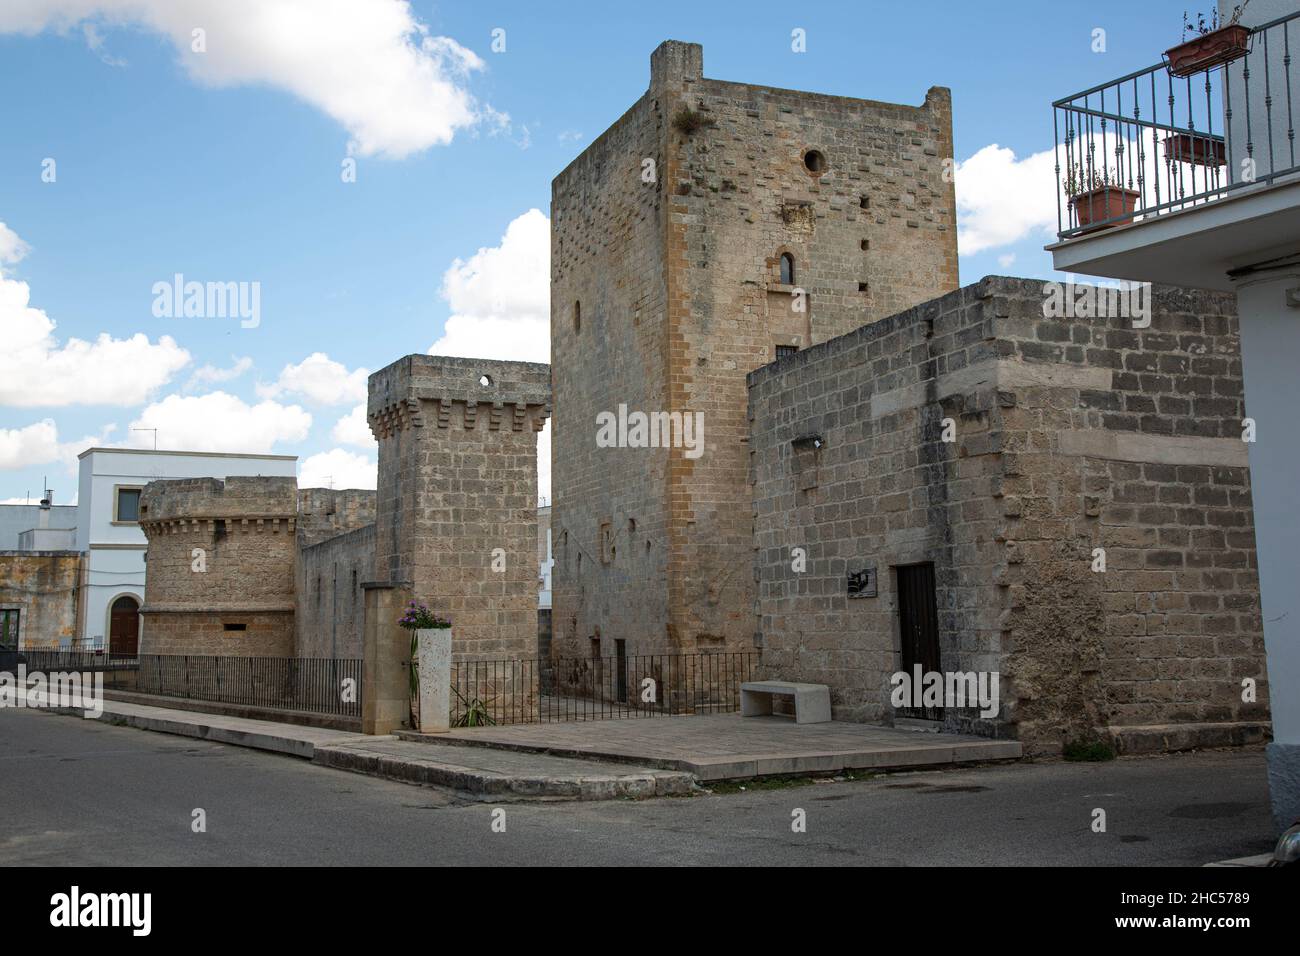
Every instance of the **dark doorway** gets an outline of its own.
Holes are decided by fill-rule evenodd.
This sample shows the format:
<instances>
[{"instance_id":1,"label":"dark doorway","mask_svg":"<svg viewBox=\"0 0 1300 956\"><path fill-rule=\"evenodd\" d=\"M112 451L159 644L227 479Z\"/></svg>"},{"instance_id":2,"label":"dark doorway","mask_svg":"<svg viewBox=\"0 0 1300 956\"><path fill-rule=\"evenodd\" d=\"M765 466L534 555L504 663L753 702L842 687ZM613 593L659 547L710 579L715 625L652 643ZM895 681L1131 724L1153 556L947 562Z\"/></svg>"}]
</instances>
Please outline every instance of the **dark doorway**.
<instances>
[{"instance_id":1,"label":"dark doorway","mask_svg":"<svg viewBox=\"0 0 1300 956\"><path fill-rule=\"evenodd\" d=\"M616 655L616 683L617 701L621 703L627 703L627 668L625 640L619 639L615 640Z\"/></svg>"},{"instance_id":2,"label":"dark doorway","mask_svg":"<svg viewBox=\"0 0 1300 956\"><path fill-rule=\"evenodd\" d=\"M0 672L15 673L19 662L19 625L20 611L16 609L0 609Z\"/></svg>"},{"instance_id":3,"label":"dark doorway","mask_svg":"<svg viewBox=\"0 0 1300 956\"><path fill-rule=\"evenodd\" d=\"M897 567L901 660L901 669L914 681L915 667L919 664L923 673L941 672L934 567L932 563ZM944 709L940 707L906 707L899 710L899 716L936 720L942 719Z\"/></svg>"},{"instance_id":4,"label":"dark doorway","mask_svg":"<svg viewBox=\"0 0 1300 956\"><path fill-rule=\"evenodd\" d=\"M124 595L116 599L111 606L110 615L109 654L115 656L136 656L138 652L139 624L139 602L133 597Z\"/></svg>"}]
</instances>

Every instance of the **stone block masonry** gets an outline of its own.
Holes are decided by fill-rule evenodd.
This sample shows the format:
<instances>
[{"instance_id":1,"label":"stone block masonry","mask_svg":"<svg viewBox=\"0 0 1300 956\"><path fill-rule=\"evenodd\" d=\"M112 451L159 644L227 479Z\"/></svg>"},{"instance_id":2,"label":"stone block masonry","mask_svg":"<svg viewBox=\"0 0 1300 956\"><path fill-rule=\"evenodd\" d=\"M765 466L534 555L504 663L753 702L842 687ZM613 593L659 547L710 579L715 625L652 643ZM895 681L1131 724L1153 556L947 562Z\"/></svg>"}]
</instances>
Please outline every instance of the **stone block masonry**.
<instances>
[{"instance_id":1,"label":"stone block masonry","mask_svg":"<svg viewBox=\"0 0 1300 956\"><path fill-rule=\"evenodd\" d=\"M374 579L375 524L371 523L298 549L296 580L296 654L300 657L328 657L361 658L363 654L364 612L364 584Z\"/></svg>"},{"instance_id":2,"label":"stone block masonry","mask_svg":"<svg viewBox=\"0 0 1300 956\"><path fill-rule=\"evenodd\" d=\"M537 650L537 437L551 411L550 369L547 365L410 354L370 376L368 420L380 447L375 543L376 582L409 587L412 596L454 621L453 661L532 658Z\"/></svg>"},{"instance_id":3,"label":"stone block masonry","mask_svg":"<svg viewBox=\"0 0 1300 956\"><path fill-rule=\"evenodd\" d=\"M146 586L140 654L188 654L293 657L294 627L297 491L295 479L289 477L230 477L223 481L208 478L154 481L141 494L140 524L148 539Z\"/></svg>"},{"instance_id":4,"label":"stone block masonry","mask_svg":"<svg viewBox=\"0 0 1300 956\"><path fill-rule=\"evenodd\" d=\"M669 41L653 52L648 92L554 180L552 199L552 353L557 399L553 445L554 649L565 656L611 655L620 639L628 654L753 648L752 520L748 504L745 374L789 350L803 349L951 290L958 284L954 198L942 164L952 155L950 96L936 87L915 107L706 79L699 45ZM598 448L595 416L621 406L645 412L703 412L706 448L697 459L682 448Z\"/></svg>"},{"instance_id":5,"label":"stone block masonry","mask_svg":"<svg viewBox=\"0 0 1300 956\"><path fill-rule=\"evenodd\" d=\"M360 657L363 625L362 583L373 578L375 491L297 488L295 479L233 476L223 482L215 479L163 480L149 484L142 496L141 525L149 541L141 653L251 656Z\"/></svg>"},{"instance_id":6,"label":"stone block masonry","mask_svg":"<svg viewBox=\"0 0 1300 956\"><path fill-rule=\"evenodd\" d=\"M758 614L765 668L775 677L830 684L836 716L890 722L889 677L902 666L899 569L933 564L940 670L1000 672L1002 707L996 718L945 710L947 728L1022 739L1031 750L1055 750L1068 740L1107 738L1139 750L1147 740L1191 746L1262 739L1268 708L1246 453L1236 315L1231 297L1172 289L1156 290L1151 328L1139 329L1127 318L1047 319L1041 281L990 278L753 372L748 380ZM878 597L848 598L847 572L869 566L878 573ZM806 550L806 571L792 569L793 548ZM1242 693L1246 678L1256 681L1256 699Z\"/></svg>"}]
</instances>

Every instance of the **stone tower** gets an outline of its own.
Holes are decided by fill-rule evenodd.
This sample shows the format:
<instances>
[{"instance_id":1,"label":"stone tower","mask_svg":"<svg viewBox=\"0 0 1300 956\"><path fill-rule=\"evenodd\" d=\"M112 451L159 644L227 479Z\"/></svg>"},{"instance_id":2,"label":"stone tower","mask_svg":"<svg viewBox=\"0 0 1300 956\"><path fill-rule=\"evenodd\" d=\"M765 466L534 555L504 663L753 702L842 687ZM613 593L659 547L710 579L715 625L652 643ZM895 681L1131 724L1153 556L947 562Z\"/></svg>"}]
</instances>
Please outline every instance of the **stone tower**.
<instances>
[{"instance_id":1,"label":"stone tower","mask_svg":"<svg viewBox=\"0 0 1300 956\"><path fill-rule=\"evenodd\" d=\"M295 650L295 574L297 490L293 477L232 476L223 480L204 478L154 481L145 486L140 503L140 525L148 539L146 587L140 653L148 655L191 654L197 655L293 657Z\"/></svg>"},{"instance_id":2,"label":"stone tower","mask_svg":"<svg viewBox=\"0 0 1300 956\"><path fill-rule=\"evenodd\" d=\"M375 574L379 583L406 587L414 597L454 622L453 658L457 661L536 657L537 630L537 435L550 413L550 370L546 365L413 354L370 375L368 421L380 446L375 537Z\"/></svg>"},{"instance_id":3,"label":"stone tower","mask_svg":"<svg viewBox=\"0 0 1300 956\"><path fill-rule=\"evenodd\" d=\"M953 185L944 173L952 152L950 95L936 87L915 107L705 79L700 45L668 41L651 56L651 84L645 95L552 182L551 336L555 399L553 451L554 645L559 655L615 654L617 640L628 654L750 648L754 623L753 520L748 484L746 374L766 363L954 290L958 277ZM600 447L597 415L618 413L700 413L703 447Z\"/></svg>"}]
</instances>

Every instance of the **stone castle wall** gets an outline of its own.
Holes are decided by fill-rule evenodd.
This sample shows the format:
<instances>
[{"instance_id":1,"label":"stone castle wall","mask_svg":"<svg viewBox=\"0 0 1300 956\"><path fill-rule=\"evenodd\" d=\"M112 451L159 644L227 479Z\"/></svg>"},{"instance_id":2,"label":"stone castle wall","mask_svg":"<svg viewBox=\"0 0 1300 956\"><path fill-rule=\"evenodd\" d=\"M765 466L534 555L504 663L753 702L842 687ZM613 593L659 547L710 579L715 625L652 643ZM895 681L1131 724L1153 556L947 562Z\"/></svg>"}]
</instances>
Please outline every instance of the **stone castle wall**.
<instances>
[{"instance_id":1,"label":"stone castle wall","mask_svg":"<svg viewBox=\"0 0 1300 956\"><path fill-rule=\"evenodd\" d=\"M309 547L336 535L344 534L374 523L376 512L376 492L372 490L347 489L306 488L298 490L297 519L297 531L300 547Z\"/></svg>"},{"instance_id":2,"label":"stone castle wall","mask_svg":"<svg viewBox=\"0 0 1300 956\"><path fill-rule=\"evenodd\" d=\"M751 466L754 494L759 618L765 667L773 677L829 683L837 716L891 720L888 676L900 667L897 567L924 562L934 563L942 670L1000 671L1002 711L991 721L948 711L944 721L952 729L1021 737L1033 748L1053 750L1069 739L1110 735L1129 750L1171 742L1226 743L1258 738L1268 714L1244 443L1235 315L1230 298L1160 289L1150 330L1133 329L1130 319L1044 319L1042 282L992 278L871 325L750 375ZM877 568L878 598L847 598L846 572L866 565ZM1242 703L1242 677L1259 680L1259 704ZM793 571L791 550L806 548L807 571ZM1095 548L1105 549L1107 571L1093 572ZM944 418L955 426L955 441L943 442Z\"/></svg>"},{"instance_id":3,"label":"stone castle wall","mask_svg":"<svg viewBox=\"0 0 1300 956\"><path fill-rule=\"evenodd\" d=\"M555 180L553 188L552 347L557 380L555 443L555 642L564 655L587 655L593 638L627 640L628 653L747 648L752 638L751 517L747 499L745 373L773 360L777 346L807 347L956 287L957 271L952 185L943 178L943 160L951 155L951 119L948 92L934 88L919 108L705 79L700 46L669 42L655 51L648 94ZM596 448L596 415L622 404L633 410L703 412L705 448L698 458L676 448ZM794 257L794 283L781 283L781 253ZM646 160L653 162L654 182L645 181Z\"/></svg>"},{"instance_id":4,"label":"stone castle wall","mask_svg":"<svg viewBox=\"0 0 1300 956\"><path fill-rule=\"evenodd\" d=\"M371 523L351 531L335 535L315 544L299 548L296 581L296 656L310 658L362 658L363 652L364 618L364 585L374 580L375 525Z\"/></svg>"}]
</instances>

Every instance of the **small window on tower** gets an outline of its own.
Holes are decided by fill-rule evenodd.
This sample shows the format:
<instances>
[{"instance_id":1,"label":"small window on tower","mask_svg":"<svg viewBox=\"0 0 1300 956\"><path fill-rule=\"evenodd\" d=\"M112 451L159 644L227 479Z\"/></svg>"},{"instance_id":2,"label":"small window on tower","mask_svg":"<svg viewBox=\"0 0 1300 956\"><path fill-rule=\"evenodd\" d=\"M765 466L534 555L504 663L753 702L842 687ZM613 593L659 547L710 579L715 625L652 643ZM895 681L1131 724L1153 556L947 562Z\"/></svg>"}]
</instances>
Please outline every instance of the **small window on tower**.
<instances>
[{"instance_id":1,"label":"small window on tower","mask_svg":"<svg viewBox=\"0 0 1300 956\"><path fill-rule=\"evenodd\" d=\"M784 285L793 285L795 282L795 269L793 256L789 253L783 253L780 258L780 283Z\"/></svg>"},{"instance_id":2,"label":"small window on tower","mask_svg":"<svg viewBox=\"0 0 1300 956\"><path fill-rule=\"evenodd\" d=\"M799 347L791 345L777 345L775 348L775 357L777 361L784 359L797 353Z\"/></svg>"}]
</instances>

